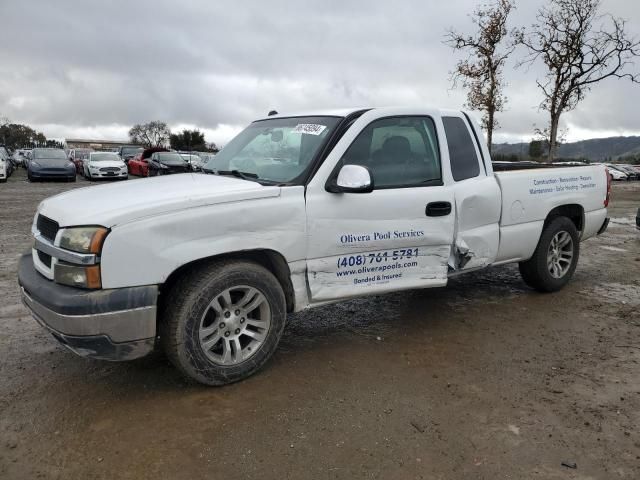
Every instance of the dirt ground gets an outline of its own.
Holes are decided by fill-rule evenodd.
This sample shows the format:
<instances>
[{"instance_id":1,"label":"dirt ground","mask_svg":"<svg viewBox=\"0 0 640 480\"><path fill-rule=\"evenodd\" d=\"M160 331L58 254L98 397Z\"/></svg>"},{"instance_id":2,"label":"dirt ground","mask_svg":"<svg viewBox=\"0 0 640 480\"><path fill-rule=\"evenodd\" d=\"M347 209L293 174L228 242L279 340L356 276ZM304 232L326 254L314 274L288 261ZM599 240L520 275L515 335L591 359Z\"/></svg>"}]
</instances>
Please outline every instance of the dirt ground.
<instances>
[{"instance_id":1,"label":"dirt ground","mask_svg":"<svg viewBox=\"0 0 640 480\"><path fill-rule=\"evenodd\" d=\"M599 479L640 479L640 233L634 227L635 210L640 206L640 182L614 185L610 228L605 234L582 244L580 263L573 281L560 293L543 295L526 288L514 266L496 268L452 280L448 288L416 291L356 300L292 316L279 350L263 371L245 381L223 388L206 388L186 382L160 353L131 363L108 363L79 358L58 345L30 316L20 302L16 274L18 256L30 247L30 224L39 201L55 193L89 185L80 178L77 183L27 183L24 170L18 170L0 190L0 478L211 479L335 479L367 478L390 479ZM562 466L562 462L576 463L575 469Z\"/></svg>"}]
</instances>

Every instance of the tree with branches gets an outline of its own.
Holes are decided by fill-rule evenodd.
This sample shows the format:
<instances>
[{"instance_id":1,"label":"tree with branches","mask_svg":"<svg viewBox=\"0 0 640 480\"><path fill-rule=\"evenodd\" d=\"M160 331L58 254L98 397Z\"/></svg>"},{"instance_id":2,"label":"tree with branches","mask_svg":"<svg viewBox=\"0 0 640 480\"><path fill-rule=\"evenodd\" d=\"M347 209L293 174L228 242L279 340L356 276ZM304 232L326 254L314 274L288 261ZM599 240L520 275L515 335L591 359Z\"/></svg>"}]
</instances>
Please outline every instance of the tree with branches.
<instances>
[{"instance_id":1,"label":"tree with branches","mask_svg":"<svg viewBox=\"0 0 640 480\"><path fill-rule=\"evenodd\" d=\"M625 78L639 84L640 76L629 71L634 59L640 54L640 42L628 36L624 20L600 12L601 0L549 0L548 4L539 10L535 23L528 32L521 31L517 41L528 49L529 55L519 65L533 63L541 58L547 69L545 77L536 81L544 97L540 108L549 112L549 126L541 131L549 142L548 161L553 161L557 153L560 117L563 113L575 109L593 85L608 78Z\"/></svg>"},{"instance_id":2,"label":"tree with branches","mask_svg":"<svg viewBox=\"0 0 640 480\"><path fill-rule=\"evenodd\" d=\"M180 133L170 135L170 142L171 148L178 150L197 151L202 151L207 149L204 133L196 129L192 130L185 129Z\"/></svg>"},{"instance_id":3,"label":"tree with branches","mask_svg":"<svg viewBox=\"0 0 640 480\"><path fill-rule=\"evenodd\" d=\"M503 69L507 59L514 49L514 43L509 38L507 23L509 15L515 7L513 0L497 0L492 4L486 4L477 8L471 16L477 30L474 35L465 35L452 29L447 32L445 43L454 49L468 52L468 57L458 62L451 76L454 87L460 82L464 88L468 90L465 107L483 112L481 123L487 134L488 147L491 152L493 132L499 125L495 114L502 111L506 102L504 91Z\"/></svg>"},{"instance_id":4,"label":"tree with branches","mask_svg":"<svg viewBox=\"0 0 640 480\"><path fill-rule=\"evenodd\" d=\"M135 124L129 131L129 136L132 143L143 145L150 148L153 147L161 147L166 146L171 134L171 132L166 123L159 121L154 121L144 124Z\"/></svg>"}]
</instances>

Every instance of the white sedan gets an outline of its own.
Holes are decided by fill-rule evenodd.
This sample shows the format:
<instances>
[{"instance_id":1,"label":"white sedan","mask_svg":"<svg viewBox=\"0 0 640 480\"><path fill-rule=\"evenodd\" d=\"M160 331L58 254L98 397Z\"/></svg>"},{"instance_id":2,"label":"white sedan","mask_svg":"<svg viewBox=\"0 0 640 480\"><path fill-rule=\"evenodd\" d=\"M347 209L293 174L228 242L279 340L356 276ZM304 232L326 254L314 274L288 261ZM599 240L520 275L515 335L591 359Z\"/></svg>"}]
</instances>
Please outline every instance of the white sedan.
<instances>
[{"instance_id":1,"label":"white sedan","mask_svg":"<svg viewBox=\"0 0 640 480\"><path fill-rule=\"evenodd\" d=\"M127 167L123 160L116 153L110 152L91 152L87 158L83 160L83 175L89 180L105 178L128 179L128 172Z\"/></svg>"},{"instance_id":2,"label":"white sedan","mask_svg":"<svg viewBox=\"0 0 640 480\"><path fill-rule=\"evenodd\" d=\"M608 171L611 176L612 180L616 181L619 180L628 180L630 179L628 174L615 166L610 164L605 164L605 165L608 169Z\"/></svg>"}]
</instances>

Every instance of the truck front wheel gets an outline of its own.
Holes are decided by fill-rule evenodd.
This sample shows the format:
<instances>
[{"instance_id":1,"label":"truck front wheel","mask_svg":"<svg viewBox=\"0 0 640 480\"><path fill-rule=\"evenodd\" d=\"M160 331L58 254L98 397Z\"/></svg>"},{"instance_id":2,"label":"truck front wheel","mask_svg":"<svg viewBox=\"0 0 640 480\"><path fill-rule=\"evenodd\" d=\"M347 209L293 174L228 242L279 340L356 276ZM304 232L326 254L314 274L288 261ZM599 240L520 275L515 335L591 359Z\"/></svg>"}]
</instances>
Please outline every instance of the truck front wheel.
<instances>
[{"instance_id":1,"label":"truck front wheel","mask_svg":"<svg viewBox=\"0 0 640 480\"><path fill-rule=\"evenodd\" d=\"M246 378L262 367L275 351L282 335L286 319L286 307L284 293L278 281L273 274L259 264L242 261L220 261L198 268L182 277L166 295L160 323L160 340L171 362L185 375L201 383L209 385L223 385Z\"/></svg>"},{"instance_id":2,"label":"truck front wheel","mask_svg":"<svg viewBox=\"0 0 640 480\"><path fill-rule=\"evenodd\" d=\"M557 217L549 222L544 228L536 249L532 258L524 262L519 263L519 269L522 277L526 284L535 289L542 292L552 292L561 290L571 278L576 268L579 256L579 241L577 229L572 221L566 217Z\"/></svg>"}]
</instances>

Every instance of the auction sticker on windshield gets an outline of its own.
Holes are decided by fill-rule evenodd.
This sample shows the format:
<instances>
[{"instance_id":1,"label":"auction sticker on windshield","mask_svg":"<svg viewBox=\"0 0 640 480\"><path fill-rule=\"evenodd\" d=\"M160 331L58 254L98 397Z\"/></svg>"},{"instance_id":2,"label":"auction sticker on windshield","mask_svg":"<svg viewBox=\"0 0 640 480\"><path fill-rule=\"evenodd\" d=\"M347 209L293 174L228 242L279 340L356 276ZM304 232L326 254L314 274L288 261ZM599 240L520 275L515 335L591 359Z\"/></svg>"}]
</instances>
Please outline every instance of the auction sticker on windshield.
<instances>
[{"instance_id":1,"label":"auction sticker on windshield","mask_svg":"<svg viewBox=\"0 0 640 480\"><path fill-rule=\"evenodd\" d=\"M292 133L306 134L313 135L319 135L326 129L326 125L316 124L298 124L292 131Z\"/></svg>"}]
</instances>

